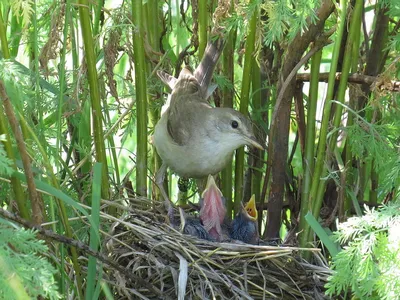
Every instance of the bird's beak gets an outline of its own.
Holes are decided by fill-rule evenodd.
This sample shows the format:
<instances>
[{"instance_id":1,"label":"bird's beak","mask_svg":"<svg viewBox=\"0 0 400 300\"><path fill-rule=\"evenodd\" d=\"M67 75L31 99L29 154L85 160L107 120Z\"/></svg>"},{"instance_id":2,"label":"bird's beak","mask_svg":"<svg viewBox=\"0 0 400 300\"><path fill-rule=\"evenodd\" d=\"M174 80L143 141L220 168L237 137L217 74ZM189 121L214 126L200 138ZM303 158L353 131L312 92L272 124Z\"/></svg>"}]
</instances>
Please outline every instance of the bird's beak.
<instances>
[{"instance_id":1,"label":"bird's beak","mask_svg":"<svg viewBox=\"0 0 400 300\"><path fill-rule=\"evenodd\" d=\"M249 146L253 146L254 147L261 150L265 150L265 147L264 147L258 142L254 136L249 136L251 137L246 137L246 142L247 142Z\"/></svg>"},{"instance_id":2,"label":"bird's beak","mask_svg":"<svg viewBox=\"0 0 400 300\"><path fill-rule=\"evenodd\" d=\"M226 208L223 199L222 193L217 186L212 175L209 174L206 187L202 195L203 201L200 210L200 218L203 223L204 228L211 234L214 238L219 239L219 230L220 226L223 222L226 214Z\"/></svg>"},{"instance_id":3,"label":"bird's beak","mask_svg":"<svg viewBox=\"0 0 400 300\"><path fill-rule=\"evenodd\" d=\"M247 204L246 203L245 209L250 218L254 220L257 220L258 214L256 207L255 197L254 193L251 198Z\"/></svg>"},{"instance_id":4,"label":"bird's beak","mask_svg":"<svg viewBox=\"0 0 400 300\"><path fill-rule=\"evenodd\" d=\"M213 194L220 197L222 196L222 192L221 192L216 184L214 179L212 175L209 175L207 181L206 187L203 192L201 196L201 197L205 199L208 193ZM210 194L210 199L211 197L211 195Z\"/></svg>"}]
</instances>

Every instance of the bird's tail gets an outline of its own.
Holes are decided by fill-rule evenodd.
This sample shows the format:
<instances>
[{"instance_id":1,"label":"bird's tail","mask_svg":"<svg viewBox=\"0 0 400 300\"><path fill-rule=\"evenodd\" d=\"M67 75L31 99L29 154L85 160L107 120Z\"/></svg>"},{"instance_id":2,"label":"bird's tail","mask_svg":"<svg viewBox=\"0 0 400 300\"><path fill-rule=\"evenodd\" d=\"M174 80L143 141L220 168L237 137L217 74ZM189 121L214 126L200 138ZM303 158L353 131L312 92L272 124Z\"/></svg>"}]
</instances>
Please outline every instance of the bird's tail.
<instances>
[{"instance_id":1,"label":"bird's tail","mask_svg":"<svg viewBox=\"0 0 400 300\"><path fill-rule=\"evenodd\" d=\"M212 86L210 85L215 68L222 53L225 45L225 40L219 36L214 39L209 41L206 48L201 61L197 68L194 70L194 75L200 85L202 97L206 99L210 96L215 89L216 86Z\"/></svg>"}]
</instances>

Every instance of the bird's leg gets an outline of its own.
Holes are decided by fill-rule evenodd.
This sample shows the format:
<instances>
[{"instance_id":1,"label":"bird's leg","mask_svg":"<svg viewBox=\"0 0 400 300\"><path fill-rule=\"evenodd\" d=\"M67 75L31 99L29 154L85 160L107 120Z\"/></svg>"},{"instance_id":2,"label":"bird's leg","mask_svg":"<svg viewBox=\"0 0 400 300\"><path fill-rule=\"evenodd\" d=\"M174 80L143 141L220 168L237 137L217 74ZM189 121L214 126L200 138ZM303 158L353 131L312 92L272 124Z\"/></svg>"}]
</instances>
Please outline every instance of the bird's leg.
<instances>
[{"instance_id":1,"label":"bird's leg","mask_svg":"<svg viewBox=\"0 0 400 300\"><path fill-rule=\"evenodd\" d=\"M164 180L167 168L168 168L166 164L164 163L163 163L157 172L155 178L155 182L158 187L165 202L165 207L167 211L170 211L172 207L171 202L165 190L164 185Z\"/></svg>"}]
</instances>

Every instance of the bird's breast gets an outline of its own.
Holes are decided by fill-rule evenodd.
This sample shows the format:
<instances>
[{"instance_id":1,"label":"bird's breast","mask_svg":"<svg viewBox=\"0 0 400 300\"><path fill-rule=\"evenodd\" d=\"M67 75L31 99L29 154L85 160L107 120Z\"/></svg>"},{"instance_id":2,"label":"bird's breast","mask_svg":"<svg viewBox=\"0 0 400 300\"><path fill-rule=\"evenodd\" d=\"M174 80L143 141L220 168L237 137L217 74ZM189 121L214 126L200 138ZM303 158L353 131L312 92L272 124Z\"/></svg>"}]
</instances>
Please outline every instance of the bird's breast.
<instances>
[{"instance_id":1,"label":"bird's breast","mask_svg":"<svg viewBox=\"0 0 400 300\"><path fill-rule=\"evenodd\" d=\"M196 142L190 141L184 145L180 145L174 142L168 133L167 124L167 117L165 113L155 127L154 138L154 144L158 153L164 162L175 172L180 176L194 178L201 178L211 174L215 174L219 172L225 167L232 157L233 150L226 148L223 142L210 139L205 136L205 138L199 139Z\"/></svg>"}]
</instances>

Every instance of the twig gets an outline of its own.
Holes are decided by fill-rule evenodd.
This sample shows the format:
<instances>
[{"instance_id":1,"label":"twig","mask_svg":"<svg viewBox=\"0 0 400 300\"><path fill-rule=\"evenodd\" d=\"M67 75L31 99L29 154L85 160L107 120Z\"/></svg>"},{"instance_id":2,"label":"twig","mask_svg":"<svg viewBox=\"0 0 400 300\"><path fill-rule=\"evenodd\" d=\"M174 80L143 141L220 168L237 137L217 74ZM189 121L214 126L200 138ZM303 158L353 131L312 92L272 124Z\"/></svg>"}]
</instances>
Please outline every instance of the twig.
<instances>
[{"instance_id":1,"label":"twig","mask_svg":"<svg viewBox=\"0 0 400 300\"><path fill-rule=\"evenodd\" d=\"M318 40L316 40L314 47L304 56L301 59L296 65L287 77L282 85L278 96L276 102L271 120L271 123L270 128L273 128L273 123L274 123L279 110L279 108L283 99L284 94L288 86L292 81L293 77L295 77L298 71L314 54L325 46L330 43L328 40L328 38L331 33L330 32L326 34L325 34Z\"/></svg>"},{"instance_id":2,"label":"twig","mask_svg":"<svg viewBox=\"0 0 400 300\"><path fill-rule=\"evenodd\" d=\"M4 83L1 79L0 81L0 97L3 101L4 110L6 114L17 143L18 149L19 150L23 165L25 174L27 179L28 190L31 202L32 210L32 219L35 224L41 224L43 221L43 204L39 195L37 191L31 166L31 162L28 154L26 148L25 142L11 103L6 91Z\"/></svg>"},{"instance_id":3,"label":"twig","mask_svg":"<svg viewBox=\"0 0 400 300\"><path fill-rule=\"evenodd\" d=\"M391 91L400 91L400 81L382 81L377 77L355 73L350 75L349 74L348 82L352 83L373 85L376 82L381 84L377 84L377 87ZM304 81L306 82L311 80L311 74L307 73L302 74L296 74L296 81ZM319 73L319 81L328 82L329 73ZM342 74L341 72L337 72L335 76L335 81L340 81Z\"/></svg>"},{"instance_id":4,"label":"twig","mask_svg":"<svg viewBox=\"0 0 400 300\"><path fill-rule=\"evenodd\" d=\"M0 209L0 215L23 226L23 227L36 230L40 234L47 238L60 242L64 244L70 245L84 251L90 255L95 257L107 265L121 273L123 276L133 282L137 282L144 287L145 287L150 291L157 295L162 296L162 292L157 288L147 282L141 278L134 274L133 274L131 270L128 270L121 266L119 264L100 253L92 250L89 246L77 240L61 235L57 234L50 230L43 229L41 226L32 224L24 219L20 217L1 208Z\"/></svg>"}]
</instances>

